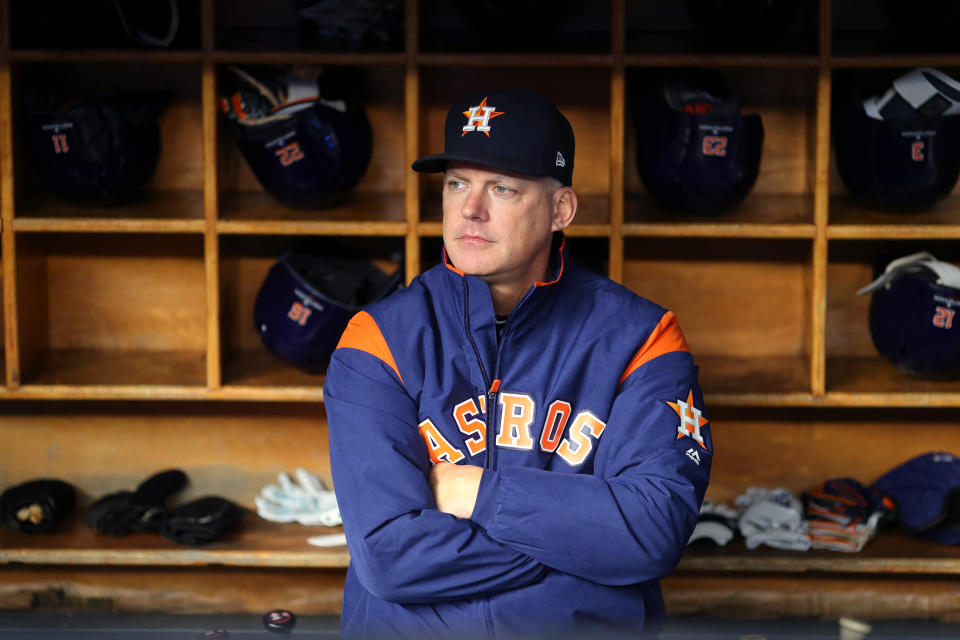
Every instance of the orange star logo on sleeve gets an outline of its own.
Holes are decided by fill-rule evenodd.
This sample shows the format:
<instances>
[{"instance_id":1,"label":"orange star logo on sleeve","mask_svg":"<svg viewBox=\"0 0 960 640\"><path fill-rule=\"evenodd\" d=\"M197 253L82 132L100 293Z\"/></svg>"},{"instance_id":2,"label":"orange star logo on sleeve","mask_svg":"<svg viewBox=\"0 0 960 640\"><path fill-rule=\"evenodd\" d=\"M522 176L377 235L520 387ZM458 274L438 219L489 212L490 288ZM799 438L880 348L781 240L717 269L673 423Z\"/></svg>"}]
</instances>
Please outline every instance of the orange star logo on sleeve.
<instances>
[{"instance_id":1,"label":"orange star logo on sleeve","mask_svg":"<svg viewBox=\"0 0 960 640\"><path fill-rule=\"evenodd\" d=\"M504 114L505 112L496 111L495 107L487 106L487 97L484 97L480 104L469 108L469 110L461 112L467 117L468 123L463 127L461 137L472 131L479 131L483 133L488 137L490 136L491 127L489 121L493 118Z\"/></svg>"},{"instance_id":2,"label":"orange star logo on sleeve","mask_svg":"<svg viewBox=\"0 0 960 640\"><path fill-rule=\"evenodd\" d=\"M678 399L674 402L666 402L678 415L680 419L677 439L687 436L691 437L695 441L706 450L706 446L700 432L700 428L709 422L702 414L701 410L696 408L694 404L692 389L690 389L686 401Z\"/></svg>"}]
</instances>

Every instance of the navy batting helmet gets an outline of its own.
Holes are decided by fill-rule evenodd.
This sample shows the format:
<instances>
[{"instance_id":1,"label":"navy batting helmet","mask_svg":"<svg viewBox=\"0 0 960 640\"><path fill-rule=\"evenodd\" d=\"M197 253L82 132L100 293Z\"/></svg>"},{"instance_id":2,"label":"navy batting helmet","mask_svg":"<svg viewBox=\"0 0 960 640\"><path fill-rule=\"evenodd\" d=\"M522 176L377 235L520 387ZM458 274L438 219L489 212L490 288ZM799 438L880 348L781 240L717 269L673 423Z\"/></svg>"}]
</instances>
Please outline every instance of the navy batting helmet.
<instances>
[{"instance_id":1,"label":"navy batting helmet","mask_svg":"<svg viewBox=\"0 0 960 640\"><path fill-rule=\"evenodd\" d=\"M226 115L235 139L254 174L267 192L288 206L306 209L319 208L333 204L357 184L366 170L372 153L372 134L364 109L348 100L327 100L320 98L317 74L293 72L285 76L259 80L246 71L230 67L246 86L221 101L221 109Z\"/></svg>"},{"instance_id":2,"label":"navy batting helmet","mask_svg":"<svg viewBox=\"0 0 960 640\"><path fill-rule=\"evenodd\" d=\"M396 289L402 281L401 269L389 276L368 261L358 258L323 256L289 250L271 267L260 289L255 303L254 322L263 343L274 355L310 373L318 373L324 370L350 318L363 307L384 297Z\"/></svg>"},{"instance_id":3,"label":"navy batting helmet","mask_svg":"<svg viewBox=\"0 0 960 640\"><path fill-rule=\"evenodd\" d=\"M898 78L884 95L862 99L855 89L841 93L835 115L835 134L837 166L841 177L849 190L873 206L917 209L930 204L947 195L953 188L960 174L960 118L960 84L936 69L920 68Z\"/></svg>"},{"instance_id":4,"label":"navy batting helmet","mask_svg":"<svg viewBox=\"0 0 960 640\"><path fill-rule=\"evenodd\" d=\"M161 148L158 118L167 104L168 96L158 93L141 93L89 100L62 108L36 109L30 115L30 144L37 173L48 190L77 204L94 206L123 204L135 198L154 174Z\"/></svg>"},{"instance_id":5,"label":"navy batting helmet","mask_svg":"<svg viewBox=\"0 0 960 640\"><path fill-rule=\"evenodd\" d=\"M715 212L736 204L746 196L755 184L759 171L763 138L763 126L759 114L741 115L737 97L719 98L709 92L683 83L668 82L642 95L633 111L637 129L637 163L640 177L651 194L669 209L692 212Z\"/></svg>"},{"instance_id":6,"label":"navy batting helmet","mask_svg":"<svg viewBox=\"0 0 960 640\"><path fill-rule=\"evenodd\" d=\"M895 260L888 264L882 275L857 293L873 293L869 314L869 325L872 338L877 351L906 373L914 376L928 378L951 378L960 375L960 318L955 318L956 311L960 308L960 270L954 265L936 260L930 253L921 252Z\"/></svg>"}]
</instances>

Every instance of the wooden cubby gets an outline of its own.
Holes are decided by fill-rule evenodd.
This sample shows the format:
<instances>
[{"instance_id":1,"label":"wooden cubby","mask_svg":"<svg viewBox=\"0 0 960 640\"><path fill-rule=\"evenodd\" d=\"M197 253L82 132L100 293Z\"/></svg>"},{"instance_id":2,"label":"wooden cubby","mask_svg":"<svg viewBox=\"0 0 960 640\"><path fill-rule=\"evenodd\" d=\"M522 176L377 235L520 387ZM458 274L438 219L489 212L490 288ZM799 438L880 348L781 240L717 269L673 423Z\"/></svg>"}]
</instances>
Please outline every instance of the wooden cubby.
<instances>
[{"instance_id":1,"label":"wooden cubby","mask_svg":"<svg viewBox=\"0 0 960 640\"><path fill-rule=\"evenodd\" d=\"M20 377L23 386L47 389L107 386L205 388L206 316L203 240L199 234L183 236L131 234L24 234L18 239L16 272L21 295L18 310Z\"/></svg>"},{"instance_id":2,"label":"wooden cubby","mask_svg":"<svg viewBox=\"0 0 960 640\"><path fill-rule=\"evenodd\" d=\"M574 178L582 208L568 234L573 259L676 311L701 369L701 380L717 449L709 498L729 502L750 485L785 486L798 493L831 477L851 476L867 483L908 457L938 448L960 454L960 381L922 382L904 376L874 352L865 320L869 299L853 293L870 280L877 260L927 248L943 260L960 262L960 196L957 191L925 212L876 212L848 195L835 166L830 135L834 80L839 74L887 74L925 64L958 73L960 56L944 44L923 51L898 39L874 1L811 0L777 43L704 40L680 3L628 0L577 3L556 22L557 38L536 43L486 42L443 0L405 0L401 34L391 44L307 44L293 4L218 0L183 1L186 32L167 50L82 41L60 50L32 32L38 19L26 0L1 0L0 5L0 328L0 489L37 477L59 477L77 485L81 510L54 534L32 536L0 530L0 609L29 608L54 589L65 606L192 613L292 608L299 613L338 613L348 551L310 547L305 538L338 529L267 523L249 511L240 531L203 547L187 549L146 533L117 539L96 535L80 522L79 512L100 494L132 487L160 468L180 467L191 477L183 498L221 494L252 510L254 496L280 472L305 467L330 482L321 376L302 373L268 354L253 329L253 301L271 264L288 248L323 238L354 244L383 266L403 267L406 281L440 261L441 225L438 177L412 173L410 162L442 148L442 121L453 97L483 86L524 86L543 92L569 116L578 137ZM960 551L885 530L861 554L748 550L738 543L719 549L691 548L663 586L669 612L748 616L956 617ZM218 84L228 65L316 64L347 77L367 112L375 138L371 165L352 195L331 208L312 211L289 209L270 198L254 178L218 113ZM648 196L637 174L633 89L648 73L695 68L713 69L765 123L763 158L757 184L741 204L718 215L667 212ZM80 208L44 194L25 150L25 92L50 83L64 89L163 89L173 97L160 119L164 152L142 198L122 207ZM872 597L854 597L850 589L871 589Z\"/></svg>"},{"instance_id":3,"label":"wooden cubby","mask_svg":"<svg viewBox=\"0 0 960 640\"><path fill-rule=\"evenodd\" d=\"M780 239L719 239L680 236L668 238L648 238L630 237L625 240L623 284L634 290L644 290L647 297L676 312L691 349L700 365L700 382L704 389L710 389L707 404L749 404L754 397L777 403L810 393L811 314L810 301L811 250L808 241Z\"/></svg>"},{"instance_id":4,"label":"wooden cubby","mask_svg":"<svg viewBox=\"0 0 960 640\"><path fill-rule=\"evenodd\" d=\"M403 268L403 238L386 236L325 237L315 236L273 236L244 234L246 235L220 235L220 276L222 365L224 390L236 397L318 400L322 399L323 375L304 372L291 366L269 352L262 343L253 321L255 302L269 269L280 255L289 250L322 253L334 243L338 249L348 248L356 254L364 256L389 275Z\"/></svg>"}]
</instances>

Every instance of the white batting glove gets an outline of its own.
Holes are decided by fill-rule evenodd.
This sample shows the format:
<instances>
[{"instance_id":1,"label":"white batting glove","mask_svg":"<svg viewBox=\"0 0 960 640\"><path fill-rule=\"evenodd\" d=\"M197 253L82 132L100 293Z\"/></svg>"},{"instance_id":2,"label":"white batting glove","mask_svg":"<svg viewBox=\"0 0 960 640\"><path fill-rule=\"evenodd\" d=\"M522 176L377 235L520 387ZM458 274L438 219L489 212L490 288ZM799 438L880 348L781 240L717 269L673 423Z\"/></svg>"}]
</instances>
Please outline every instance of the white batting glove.
<instances>
[{"instance_id":1,"label":"white batting glove","mask_svg":"<svg viewBox=\"0 0 960 640\"><path fill-rule=\"evenodd\" d=\"M285 471L278 474L278 484L270 484L263 488L260 495L254 498L258 514L266 520L277 522L296 522L306 525L315 525L336 526L342 523L334 492L326 488L317 476L302 468L298 468L295 473L298 481L294 481Z\"/></svg>"}]
</instances>

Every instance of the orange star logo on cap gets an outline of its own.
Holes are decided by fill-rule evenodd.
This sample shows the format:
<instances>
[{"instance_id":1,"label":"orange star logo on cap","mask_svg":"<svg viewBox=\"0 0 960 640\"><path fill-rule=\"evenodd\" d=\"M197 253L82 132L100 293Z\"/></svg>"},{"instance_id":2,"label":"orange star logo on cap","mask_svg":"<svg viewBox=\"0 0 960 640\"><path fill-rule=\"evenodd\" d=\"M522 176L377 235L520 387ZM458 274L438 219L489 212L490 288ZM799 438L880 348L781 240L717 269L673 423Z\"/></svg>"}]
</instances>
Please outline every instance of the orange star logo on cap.
<instances>
[{"instance_id":1,"label":"orange star logo on cap","mask_svg":"<svg viewBox=\"0 0 960 640\"><path fill-rule=\"evenodd\" d=\"M463 128L461 137L472 131L478 131L483 133L489 138L491 129L489 122L493 118L505 114L505 112L495 110L495 107L487 106L487 97L484 98L479 105L471 107L466 111L461 112L467 117L467 124Z\"/></svg>"}]
</instances>

